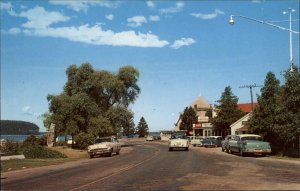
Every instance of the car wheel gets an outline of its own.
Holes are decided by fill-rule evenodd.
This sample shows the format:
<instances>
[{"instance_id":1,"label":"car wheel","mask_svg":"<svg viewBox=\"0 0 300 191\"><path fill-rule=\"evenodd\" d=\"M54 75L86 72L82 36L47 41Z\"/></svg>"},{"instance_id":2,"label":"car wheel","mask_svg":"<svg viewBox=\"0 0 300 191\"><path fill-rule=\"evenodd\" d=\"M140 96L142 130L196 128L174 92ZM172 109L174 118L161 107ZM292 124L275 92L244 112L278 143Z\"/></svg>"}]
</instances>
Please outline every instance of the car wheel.
<instances>
[{"instance_id":1,"label":"car wheel","mask_svg":"<svg viewBox=\"0 0 300 191\"><path fill-rule=\"evenodd\" d=\"M230 154L232 154L233 153L231 147L229 145L229 149L228 149Z\"/></svg>"},{"instance_id":2,"label":"car wheel","mask_svg":"<svg viewBox=\"0 0 300 191\"><path fill-rule=\"evenodd\" d=\"M244 150L240 149L240 156L243 157L245 156L243 151Z\"/></svg>"},{"instance_id":3,"label":"car wheel","mask_svg":"<svg viewBox=\"0 0 300 191\"><path fill-rule=\"evenodd\" d=\"M171 147L169 147L169 151L173 151L173 148Z\"/></svg>"},{"instance_id":4,"label":"car wheel","mask_svg":"<svg viewBox=\"0 0 300 191\"><path fill-rule=\"evenodd\" d=\"M189 151L189 148L187 146L185 150L188 151Z\"/></svg>"},{"instance_id":5,"label":"car wheel","mask_svg":"<svg viewBox=\"0 0 300 191\"><path fill-rule=\"evenodd\" d=\"M109 157L112 157L113 153L113 149L110 149L110 152L108 154Z\"/></svg>"},{"instance_id":6,"label":"car wheel","mask_svg":"<svg viewBox=\"0 0 300 191\"><path fill-rule=\"evenodd\" d=\"M221 148L223 153L225 150L222 146Z\"/></svg>"},{"instance_id":7,"label":"car wheel","mask_svg":"<svg viewBox=\"0 0 300 191\"><path fill-rule=\"evenodd\" d=\"M193 147L196 147L196 145L193 145Z\"/></svg>"},{"instance_id":8,"label":"car wheel","mask_svg":"<svg viewBox=\"0 0 300 191\"><path fill-rule=\"evenodd\" d=\"M120 153L120 151L117 151L116 154L119 155Z\"/></svg>"},{"instance_id":9,"label":"car wheel","mask_svg":"<svg viewBox=\"0 0 300 191\"><path fill-rule=\"evenodd\" d=\"M90 158L93 158L95 156L92 154L91 153Z\"/></svg>"}]
</instances>

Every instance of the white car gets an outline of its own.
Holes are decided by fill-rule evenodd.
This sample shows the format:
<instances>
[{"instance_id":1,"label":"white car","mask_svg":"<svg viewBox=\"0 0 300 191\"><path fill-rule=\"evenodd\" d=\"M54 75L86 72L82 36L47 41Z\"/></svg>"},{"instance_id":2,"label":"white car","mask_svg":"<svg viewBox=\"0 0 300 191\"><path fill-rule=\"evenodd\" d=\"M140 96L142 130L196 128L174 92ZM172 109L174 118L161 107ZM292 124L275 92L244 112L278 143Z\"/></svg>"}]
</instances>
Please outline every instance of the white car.
<instances>
[{"instance_id":1,"label":"white car","mask_svg":"<svg viewBox=\"0 0 300 191\"><path fill-rule=\"evenodd\" d=\"M118 140L115 137L111 136L113 137L108 137L98 138L95 140L93 145L88 146L88 153L90 157L91 158L92 158L96 155L101 155L99 156L105 155L112 156L114 152L115 153L118 155L119 154L121 149L121 145Z\"/></svg>"},{"instance_id":2,"label":"white car","mask_svg":"<svg viewBox=\"0 0 300 191\"><path fill-rule=\"evenodd\" d=\"M173 151L175 149L183 149L187 151L189 150L189 141L186 136L187 135L181 134L173 134L170 139L169 142L169 151Z\"/></svg>"},{"instance_id":3,"label":"white car","mask_svg":"<svg viewBox=\"0 0 300 191\"><path fill-rule=\"evenodd\" d=\"M149 135L149 136L146 137L146 141L153 141L154 139L154 137Z\"/></svg>"},{"instance_id":4,"label":"white car","mask_svg":"<svg viewBox=\"0 0 300 191\"><path fill-rule=\"evenodd\" d=\"M190 143L192 145L195 147L198 146L203 146L203 137L197 136L193 137L192 136Z\"/></svg>"}]
</instances>

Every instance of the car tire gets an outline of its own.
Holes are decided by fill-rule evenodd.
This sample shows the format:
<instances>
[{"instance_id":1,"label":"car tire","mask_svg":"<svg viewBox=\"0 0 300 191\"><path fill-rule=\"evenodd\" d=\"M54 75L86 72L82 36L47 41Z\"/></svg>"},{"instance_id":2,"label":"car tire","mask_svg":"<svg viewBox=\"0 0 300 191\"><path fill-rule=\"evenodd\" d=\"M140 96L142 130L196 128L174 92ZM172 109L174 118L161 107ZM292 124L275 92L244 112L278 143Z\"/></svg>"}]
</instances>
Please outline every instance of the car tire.
<instances>
[{"instance_id":1,"label":"car tire","mask_svg":"<svg viewBox=\"0 0 300 191\"><path fill-rule=\"evenodd\" d=\"M116 154L119 155L120 155L120 151L117 151Z\"/></svg>"},{"instance_id":2,"label":"car tire","mask_svg":"<svg viewBox=\"0 0 300 191\"><path fill-rule=\"evenodd\" d=\"M188 151L189 151L189 148L187 146L185 150Z\"/></svg>"},{"instance_id":3,"label":"car tire","mask_svg":"<svg viewBox=\"0 0 300 191\"><path fill-rule=\"evenodd\" d=\"M243 157L245 156L245 154L241 148L240 150L240 156Z\"/></svg>"},{"instance_id":4,"label":"car tire","mask_svg":"<svg viewBox=\"0 0 300 191\"><path fill-rule=\"evenodd\" d=\"M196 147L196 145L193 145L193 147Z\"/></svg>"},{"instance_id":5,"label":"car tire","mask_svg":"<svg viewBox=\"0 0 300 191\"><path fill-rule=\"evenodd\" d=\"M223 153L225 150L222 146L221 148Z\"/></svg>"},{"instance_id":6,"label":"car tire","mask_svg":"<svg viewBox=\"0 0 300 191\"><path fill-rule=\"evenodd\" d=\"M169 151L173 151L173 148L169 147Z\"/></svg>"},{"instance_id":7,"label":"car tire","mask_svg":"<svg viewBox=\"0 0 300 191\"><path fill-rule=\"evenodd\" d=\"M228 149L230 154L232 154L233 153L231 147L229 145L229 149Z\"/></svg>"},{"instance_id":8,"label":"car tire","mask_svg":"<svg viewBox=\"0 0 300 191\"><path fill-rule=\"evenodd\" d=\"M93 158L95 156L92 154L90 154L90 158Z\"/></svg>"}]
</instances>

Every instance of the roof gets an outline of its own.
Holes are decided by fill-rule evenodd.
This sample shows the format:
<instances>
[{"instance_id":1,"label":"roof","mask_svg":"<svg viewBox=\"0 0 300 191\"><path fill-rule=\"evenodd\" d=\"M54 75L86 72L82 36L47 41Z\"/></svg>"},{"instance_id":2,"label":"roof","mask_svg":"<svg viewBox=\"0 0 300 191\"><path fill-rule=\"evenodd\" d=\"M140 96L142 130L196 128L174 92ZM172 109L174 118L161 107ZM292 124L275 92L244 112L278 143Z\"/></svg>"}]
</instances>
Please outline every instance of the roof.
<instances>
[{"instance_id":1,"label":"roof","mask_svg":"<svg viewBox=\"0 0 300 191\"><path fill-rule=\"evenodd\" d=\"M249 118L251 113L249 113L245 115L241 118L229 126L232 127L234 126L241 121L245 120L248 116ZM248 119L247 118L247 120L248 120Z\"/></svg>"},{"instance_id":2,"label":"roof","mask_svg":"<svg viewBox=\"0 0 300 191\"><path fill-rule=\"evenodd\" d=\"M247 131L248 129L248 125L244 125L236 130L240 131Z\"/></svg>"},{"instance_id":3,"label":"roof","mask_svg":"<svg viewBox=\"0 0 300 191\"><path fill-rule=\"evenodd\" d=\"M191 105L193 108L196 104L197 106L197 108L209 108L207 109L211 108L211 106L203 96L199 96Z\"/></svg>"},{"instance_id":4,"label":"roof","mask_svg":"<svg viewBox=\"0 0 300 191\"><path fill-rule=\"evenodd\" d=\"M239 103L241 104L237 104L239 109L243 111L243 112L250 113L252 110L251 103ZM257 103L253 103L253 107L255 108L258 104Z\"/></svg>"}]
</instances>

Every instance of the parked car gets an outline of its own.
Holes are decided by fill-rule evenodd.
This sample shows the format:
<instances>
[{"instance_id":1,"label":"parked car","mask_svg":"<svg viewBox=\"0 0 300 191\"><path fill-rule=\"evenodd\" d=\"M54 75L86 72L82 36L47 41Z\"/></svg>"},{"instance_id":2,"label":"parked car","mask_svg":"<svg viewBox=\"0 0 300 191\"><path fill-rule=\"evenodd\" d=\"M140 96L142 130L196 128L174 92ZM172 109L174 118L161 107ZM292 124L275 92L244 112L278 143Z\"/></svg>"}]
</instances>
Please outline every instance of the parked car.
<instances>
[{"instance_id":1,"label":"parked car","mask_svg":"<svg viewBox=\"0 0 300 191\"><path fill-rule=\"evenodd\" d=\"M263 141L262 137L258 135L252 134L242 134L240 135L236 135L234 139L229 141L228 144L229 152L232 153L236 152L240 154L240 156L244 156L246 154L250 154L248 153L255 154L259 154L264 156L271 153L271 148L269 142L267 142Z\"/></svg>"},{"instance_id":2,"label":"parked car","mask_svg":"<svg viewBox=\"0 0 300 191\"><path fill-rule=\"evenodd\" d=\"M149 135L146 137L146 141L153 141L154 139L154 137Z\"/></svg>"},{"instance_id":3,"label":"parked car","mask_svg":"<svg viewBox=\"0 0 300 191\"><path fill-rule=\"evenodd\" d=\"M195 147L198 146L202 146L203 144L203 137L197 136L193 137L192 136L190 143L192 145Z\"/></svg>"},{"instance_id":4,"label":"parked car","mask_svg":"<svg viewBox=\"0 0 300 191\"><path fill-rule=\"evenodd\" d=\"M189 150L189 141L186 136L185 134L173 134L170 139L169 142L169 151L173 151L175 149L183 149L187 151Z\"/></svg>"},{"instance_id":5,"label":"parked car","mask_svg":"<svg viewBox=\"0 0 300 191\"><path fill-rule=\"evenodd\" d=\"M208 147L217 147L221 146L222 137L220 136L210 136L204 139L203 140L203 146L207 148Z\"/></svg>"},{"instance_id":6,"label":"parked car","mask_svg":"<svg viewBox=\"0 0 300 191\"><path fill-rule=\"evenodd\" d=\"M226 151L228 153L229 152L228 143L230 140L234 139L234 136L236 135L227 135L224 140L221 141L221 147L223 152Z\"/></svg>"},{"instance_id":7,"label":"parked car","mask_svg":"<svg viewBox=\"0 0 300 191\"><path fill-rule=\"evenodd\" d=\"M112 156L114 152L115 153L118 155L119 154L121 149L121 145L117 139L113 136L109 137L98 138L95 140L93 145L88 146L88 153L90 156L90 158L92 158L96 155L101 155L99 156L105 155Z\"/></svg>"}]
</instances>

